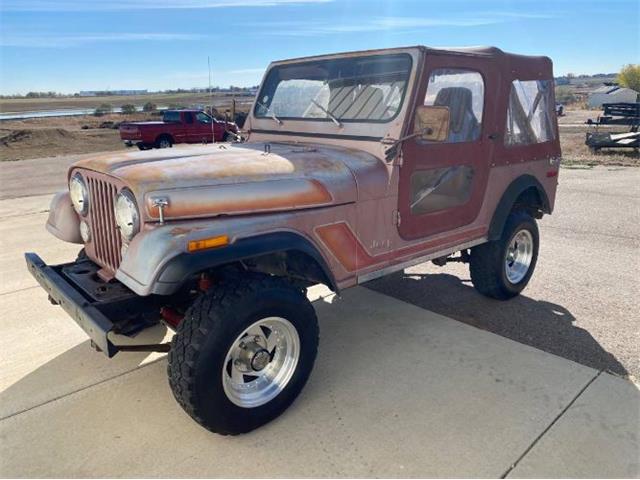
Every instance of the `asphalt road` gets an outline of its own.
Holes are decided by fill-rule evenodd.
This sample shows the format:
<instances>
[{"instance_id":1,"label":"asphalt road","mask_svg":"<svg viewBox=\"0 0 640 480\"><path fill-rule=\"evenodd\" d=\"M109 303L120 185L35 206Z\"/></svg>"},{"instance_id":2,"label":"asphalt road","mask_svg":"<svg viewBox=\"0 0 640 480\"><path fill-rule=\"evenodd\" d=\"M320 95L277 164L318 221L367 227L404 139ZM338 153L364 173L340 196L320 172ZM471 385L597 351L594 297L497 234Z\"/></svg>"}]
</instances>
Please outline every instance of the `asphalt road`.
<instances>
[{"instance_id":1,"label":"asphalt road","mask_svg":"<svg viewBox=\"0 0 640 480\"><path fill-rule=\"evenodd\" d=\"M629 377L637 382L640 377L640 318L637 299L640 292L640 170L632 168L598 167L588 169L562 168L555 213L540 220L541 242L540 254L535 273L530 284L520 297L504 302L488 299L476 293L470 282L467 265L451 264L441 268L428 263L366 284L372 289L435 312L594 368ZM25 197L53 193L65 185L66 167L76 160L77 156L0 163L0 199Z\"/></svg>"}]
</instances>

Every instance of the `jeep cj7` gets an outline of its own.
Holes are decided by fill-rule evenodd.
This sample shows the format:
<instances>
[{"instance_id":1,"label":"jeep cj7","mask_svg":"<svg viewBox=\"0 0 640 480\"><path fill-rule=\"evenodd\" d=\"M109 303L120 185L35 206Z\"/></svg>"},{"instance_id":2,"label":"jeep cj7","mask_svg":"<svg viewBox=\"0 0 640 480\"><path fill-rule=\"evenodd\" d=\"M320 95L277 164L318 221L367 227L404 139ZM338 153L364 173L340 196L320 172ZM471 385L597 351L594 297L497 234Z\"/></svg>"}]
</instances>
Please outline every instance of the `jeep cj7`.
<instances>
[{"instance_id":1,"label":"jeep cj7","mask_svg":"<svg viewBox=\"0 0 640 480\"><path fill-rule=\"evenodd\" d=\"M247 142L95 155L75 163L68 172L69 188L53 197L47 228L56 238L84 246L74 262L49 267L35 253L26 253L27 266L55 304L60 305L88 334L94 346L110 357L124 350L168 351L168 380L176 400L193 419L213 432L230 435L249 431L280 415L297 397L312 371L318 344L318 323L305 289L320 282L336 292L428 260L443 264L448 260L468 262L473 284L480 293L503 301L521 293L535 269L540 241L536 220L553 211L560 157L551 61L547 58L508 54L496 48L450 49L411 47L330 55L271 63L247 120ZM142 345L118 342L116 338L135 334L161 321L176 332L170 344Z\"/></svg>"}]
</instances>

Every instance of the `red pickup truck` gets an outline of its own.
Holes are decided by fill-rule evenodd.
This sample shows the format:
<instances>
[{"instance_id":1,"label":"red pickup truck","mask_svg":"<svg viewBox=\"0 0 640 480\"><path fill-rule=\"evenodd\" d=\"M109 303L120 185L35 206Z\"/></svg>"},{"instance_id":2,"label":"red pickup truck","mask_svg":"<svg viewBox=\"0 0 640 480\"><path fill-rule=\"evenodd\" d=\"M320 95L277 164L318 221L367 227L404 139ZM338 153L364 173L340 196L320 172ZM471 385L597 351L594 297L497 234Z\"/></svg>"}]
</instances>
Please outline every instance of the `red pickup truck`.
<instances>
[{"instance_id":1,"label":"red pickup truck","mask_svg":"<svg viewBox=\"0 0 640 480\"><path fill-rule=\"evenodd\" d=\"M142 150L153 148L167 148L178 143L208 143L225 141L230 133L237 133L238 129L235 123L217 120L205 112L198 110L165 110L161 121L122 123L119 129L121 138L127 146L135 145Z\"/></svg>"}]
</instances>

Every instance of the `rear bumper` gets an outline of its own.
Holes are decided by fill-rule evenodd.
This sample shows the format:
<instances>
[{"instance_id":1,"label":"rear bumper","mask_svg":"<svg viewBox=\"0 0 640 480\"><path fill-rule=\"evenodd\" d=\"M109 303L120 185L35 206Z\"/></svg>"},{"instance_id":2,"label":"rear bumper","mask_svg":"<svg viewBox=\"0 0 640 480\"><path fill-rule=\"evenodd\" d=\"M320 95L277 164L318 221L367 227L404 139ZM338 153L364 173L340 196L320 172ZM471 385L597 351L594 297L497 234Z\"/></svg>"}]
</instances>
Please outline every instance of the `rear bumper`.
<instances>
[{"instance_id":1,"label":"rear bumper","mask_svg":"<svg viewBox=\"0 0 640 480\"><path fill-rule=\"evenodd\" d=\"M81 292L60 273L48 265L35 253L26 253L25 257L29 271L48 294L51 301L61 306L68 314L87 334L97 347L109 357L113 357L118 352L118 348L108 339L108 333L114 329L114 324L89 301L85 298Z\"/></svg>"}]
</instances>

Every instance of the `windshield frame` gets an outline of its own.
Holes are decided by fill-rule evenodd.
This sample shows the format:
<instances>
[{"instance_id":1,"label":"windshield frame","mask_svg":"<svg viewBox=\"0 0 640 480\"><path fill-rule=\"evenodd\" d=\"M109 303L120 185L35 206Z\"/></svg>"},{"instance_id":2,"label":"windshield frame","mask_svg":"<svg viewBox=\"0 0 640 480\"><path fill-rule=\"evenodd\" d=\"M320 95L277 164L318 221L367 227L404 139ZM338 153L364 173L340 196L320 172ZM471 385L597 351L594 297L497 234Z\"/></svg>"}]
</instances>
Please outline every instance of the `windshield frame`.
<instances>
[{"instance_id":1,"label":"windshield frame","mask_svg":"<svg viewBox=\"0 0 640 480\"><path fill-rule=\"evenodd\" d=\"M337 118L341 123L348 124L383 124L393 122L403 110L408 90L410 89L413 72L414 62L413 56L407 52L395 52L391 53L383 53L368 55L364 54L355 56L337 56L332 58L322 59L312 59L308 60L275 64L266 72L255 102L252 111L253 117L258 120L267 119L272 118L269 114L271 109L267 110L264 115L260 115L258 110L261 97L270 75L277 69L307 64L322 63L327 63L338 60L345 59L357 60L363 58L375 58L406 57L408 61L405 86L397 108L393 116L383 119L359 119ZM279 115L276 117L282 121L335 123L330 117L290 117Z\"/></svg>"}]
</instances>

